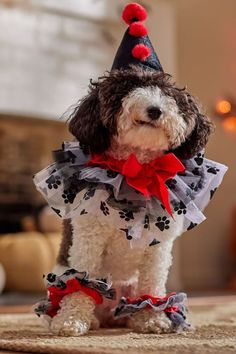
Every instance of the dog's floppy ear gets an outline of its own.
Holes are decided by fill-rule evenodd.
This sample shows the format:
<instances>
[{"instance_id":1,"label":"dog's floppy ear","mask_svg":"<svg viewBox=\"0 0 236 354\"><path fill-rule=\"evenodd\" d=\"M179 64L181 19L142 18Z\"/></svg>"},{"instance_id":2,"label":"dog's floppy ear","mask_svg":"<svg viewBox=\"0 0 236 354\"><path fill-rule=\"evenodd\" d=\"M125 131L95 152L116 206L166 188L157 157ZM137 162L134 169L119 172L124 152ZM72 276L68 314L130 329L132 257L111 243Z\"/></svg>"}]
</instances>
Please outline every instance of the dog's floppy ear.
<instances>
[{"instance_id":1,"label":"dog's floppy ear","mask_svg":"<svg viewBox=\"0 0 236 354\"><path fill-rule=\"evenodd\" d=\"M96 153L105 151L109 147L110 143L109 138L109 134L108 130L104 126L101 120L100 114L99 93L99 84L90 84L89 88L89 92L79 103L79 104L71 115L69 125L69 130L76 138L79 142L89 148L90 152L96 152Z\"/></svg>"},{"instance_id":2,"label":"dog's floppy ear","mask_svg":"<svg viewBox=\"0 0 236 354\"><path fill-rule=\"evenodd\" d=\"M198 113L195 120L195 125L191 133L184 143L180 146L174 150L172 152L179 158L185 159L193 157L195 155L201 151L205 146L211 133L212 133L214 129L214 125L213 124L208 117L200 113Z\"/></svg>"}]
</instances>

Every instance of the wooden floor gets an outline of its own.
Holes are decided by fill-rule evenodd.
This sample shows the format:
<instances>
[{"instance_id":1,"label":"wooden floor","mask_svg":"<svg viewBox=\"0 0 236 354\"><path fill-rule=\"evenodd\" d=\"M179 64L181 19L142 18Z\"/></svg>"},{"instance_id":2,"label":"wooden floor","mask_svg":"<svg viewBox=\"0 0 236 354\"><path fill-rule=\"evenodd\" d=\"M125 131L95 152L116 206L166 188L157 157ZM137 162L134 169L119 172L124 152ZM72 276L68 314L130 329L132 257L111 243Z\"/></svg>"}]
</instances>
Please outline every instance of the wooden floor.
<instances>
[{"instance_id":1,"label":"wooden floor","mask_svg":"<svg viewBox=\"0 0 236 354\"><path fill-rule=\"evenodd\" d=\"M0 314L23 313L28 313L32 311L32 305L11 305L9 306L0 306Z\"/></svg>"},{"instance_id":2,"label":"wooden floor","mask_svg":"<svg viewBox=\"0 0 236 354\"><path fill-rule=\"evenodd\" d=\"M16 352L8 351L1 351L0 349L0 354L16 354ZM17 352L19 353L30 354L35 354L31 352L32 353L28 352Z\"/></svg>"}]
</instances>

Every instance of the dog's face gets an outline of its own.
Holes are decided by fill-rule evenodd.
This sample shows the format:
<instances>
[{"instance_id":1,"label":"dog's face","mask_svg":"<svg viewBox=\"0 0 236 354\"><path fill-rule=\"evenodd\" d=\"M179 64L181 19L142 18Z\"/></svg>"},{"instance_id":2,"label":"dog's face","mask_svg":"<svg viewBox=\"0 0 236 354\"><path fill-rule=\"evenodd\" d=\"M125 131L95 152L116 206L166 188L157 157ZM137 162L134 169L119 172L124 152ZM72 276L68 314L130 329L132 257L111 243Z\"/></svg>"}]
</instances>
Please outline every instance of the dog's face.
<instances>
[{"instance_id":1,"label":"dog's face","mask_svg":"<svg viewBox=\"0 0 236 354\"><path fill-rule=\"evenodd\" d=\"M181 145L192 130L192 122L190 128L189 126L180 113L176 101L169 96L164 94L160 87L156 86L148 86L133 89L122 101L122 108L117 117L117 130L118 134L115 138L120 145L124 145L129 147L146 149L150 151L155 151L159 154L163 154L164 152L177 147Z\"/></svg>"},{"instance_id":2,"label":"dog's face","mask_svg":"<svg viewBox=\"0 0 236 354\"><path fill-rule=\"evenodd\" d=\"M71 132L80 142L88 147L92 153L104 152L114 144L135 151L136 149L156 152L157 156L170 151L174 152L178 157L187 158L191 157L204 147L212 130L212 124L207 117L202 114L195 99L184 89L180 89L170 82L170 76L164 73L147 71L138 67L132 67L128 70L116 70L103 77L96 83L90 85L90 92L80 103L73 113L69 127Z\"/></svg>"}]
</instances>

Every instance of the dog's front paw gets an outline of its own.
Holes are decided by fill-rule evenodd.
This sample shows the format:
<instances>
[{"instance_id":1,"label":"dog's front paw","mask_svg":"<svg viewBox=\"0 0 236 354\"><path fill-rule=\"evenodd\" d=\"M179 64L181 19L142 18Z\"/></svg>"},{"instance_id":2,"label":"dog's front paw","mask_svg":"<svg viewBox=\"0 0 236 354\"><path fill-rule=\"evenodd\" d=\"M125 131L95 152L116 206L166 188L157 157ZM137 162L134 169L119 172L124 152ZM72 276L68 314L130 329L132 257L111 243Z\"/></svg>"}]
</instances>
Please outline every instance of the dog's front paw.
<instances>
[{"instance_id":1,"label":"dog's front paw","mask_svg":"<svg viewBox=\"0 0 236 354\"><path fill-rule=\"evenodd\" d=\"M144 310L135 314L129 319L128 326L136 332L143 333L155 333L157 334L170 332L171 330L171 322L164 313L159 313L152 310Z\"/></svg>"},{"instance_id":2,"label":"dog's front paw","mask_svg":"<svg viewBox=\"0 0 236 354\"><path fill-rule=\"evenodd\" d=\"M85 334L89 331L90 325L91 324L87 321L81 320L82 319L68 318L63 320L63 319L57 316L52 320L50 328L53 334L55 334L61 336L79 336Z\"/></svg>"},{"instance_id":3,"label":"dog's front paw","mask_svg":"<svg viewBox=\"0 0 236 354\"><path fill-rule=\"evenodd\" d=\"M52 332L57 335L64 336L78 336L86 334L90 328L95 329L99 328L99 321L95 317L93 313L95 304L92 298L85 295L81 293L74 293L64 297L61 304L61 308L56 315L52 320L50 324L50 328Z\"/></svg>"}]
</instances>

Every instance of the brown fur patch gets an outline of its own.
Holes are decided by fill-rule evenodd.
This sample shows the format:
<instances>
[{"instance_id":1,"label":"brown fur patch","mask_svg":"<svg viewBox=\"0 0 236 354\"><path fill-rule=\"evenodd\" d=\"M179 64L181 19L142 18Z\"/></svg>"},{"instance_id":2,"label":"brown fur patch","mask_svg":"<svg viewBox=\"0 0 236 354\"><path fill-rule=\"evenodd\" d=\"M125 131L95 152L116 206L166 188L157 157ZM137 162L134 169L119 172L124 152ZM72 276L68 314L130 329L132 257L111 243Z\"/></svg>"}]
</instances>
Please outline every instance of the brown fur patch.
<instances>
[{"instance_id":1,"label":"brown fur patch","mask_svg":"<svg viewBox=\"0 0 236 354\"><path fill-rule=\"evenodd\" d=\"M69 266L68 260L69 254L69 250L72 244L73 229L72 228L71 221L70 219L66 219L64 220L63 221L63 231L61 243L58 256L57 259L57 263L63 266Z\"/></svg>"}]
</instances>

